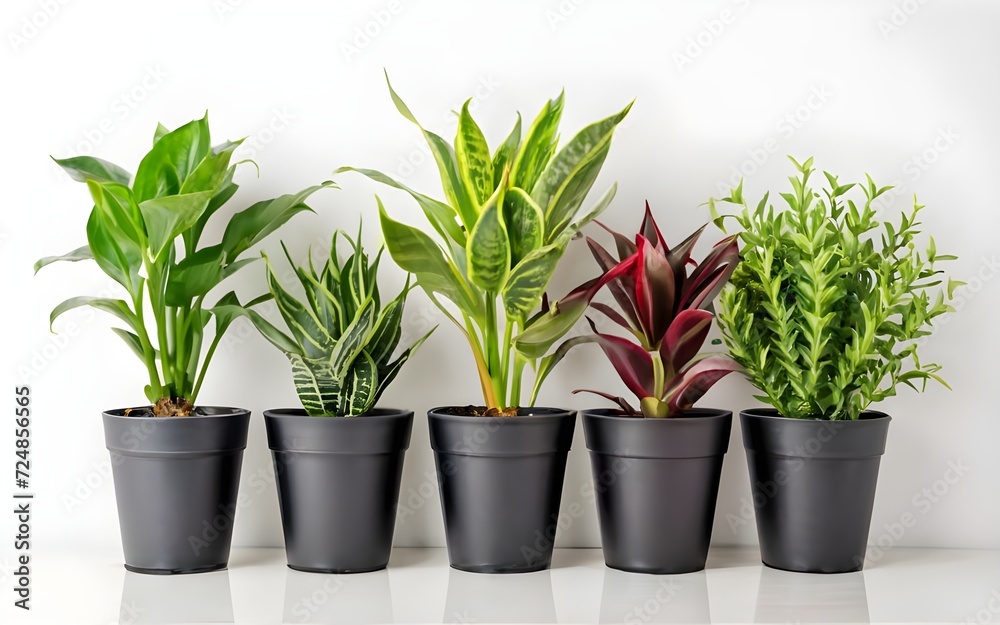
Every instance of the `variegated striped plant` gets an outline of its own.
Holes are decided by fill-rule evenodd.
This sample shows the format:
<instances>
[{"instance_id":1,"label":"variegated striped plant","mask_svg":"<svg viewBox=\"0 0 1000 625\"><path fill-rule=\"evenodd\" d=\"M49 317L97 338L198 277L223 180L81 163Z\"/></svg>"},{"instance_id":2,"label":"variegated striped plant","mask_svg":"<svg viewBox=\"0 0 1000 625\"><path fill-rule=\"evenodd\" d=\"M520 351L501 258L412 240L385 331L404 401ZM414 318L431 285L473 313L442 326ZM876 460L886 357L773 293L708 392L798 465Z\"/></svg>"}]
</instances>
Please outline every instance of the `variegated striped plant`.
<instances>
[{"instance_id":1,"label":"variegated striped plant","mask_svg":"<svg viewBox=\"0 0 1000 625\"><path fill-rule=\"evenodd\" d=\"M526 365L532 364L570 328L546 337L546 345L535 342L531 353L516 351L514 338L547 315L537 312L548 283L572 236L609 206L616 189L614 185L591 207L581 210L607 156L614 131L632 106L585 127L560 148L559 126L564 104L563 94L547 102L523 137L520 115L508 137L493 152L470 112L471 98L459 111L457 134L453 144L423 127L389 84L390 95L399 113L419 128L438 166L445 199L438 200L416 191L381 172L368 169L341 168L361 173L380 183L406 192L418 203L438 238L390 218L379 200L382 229L390 255L404 269L413 273L432 301L462 330L472 348L487 408L508 413L520 404L522 375Z\"/></svg>"},{"instance_id":2,"label":"variegated striped plant","mask_svg":"<svg viewBox=\"0 0 1000 625\"><path fill-rule=\"evenodd\" d=\"M377 275L382 249L371 262L361 246L361 232L355 240L343 235L353 251L341 265L338 256L338 232L334 234L329 257L322 269L317 272L311 257L307 267L295 266L284 247L285 253L305 294L304 301L295 298L281 285L269 260L265 256L269 294L257 299L239 312L248 316L264 337L287 356L291 363L294 385L304 409L310 416L356 416L370 411L403 365L430 333L422 337L393 358L401 337L401 320L406 297L411 287L409 281L397 297L383 307L377 282ZM281 331L250 307L273 299L287 328L287 333Z\"/></svg>"}]
</instances>

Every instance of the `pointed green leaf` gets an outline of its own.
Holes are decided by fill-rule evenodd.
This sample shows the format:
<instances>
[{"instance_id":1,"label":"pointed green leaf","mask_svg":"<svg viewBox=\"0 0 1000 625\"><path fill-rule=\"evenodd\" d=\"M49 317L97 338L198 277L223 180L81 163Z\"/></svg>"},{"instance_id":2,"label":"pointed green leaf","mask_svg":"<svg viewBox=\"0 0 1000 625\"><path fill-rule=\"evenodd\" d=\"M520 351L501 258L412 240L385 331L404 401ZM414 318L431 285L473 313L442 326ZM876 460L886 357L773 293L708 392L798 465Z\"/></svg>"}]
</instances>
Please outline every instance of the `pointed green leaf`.
<instances>
[{"instance_id":1,"label":"pointed green leaf","mask_svg":"<svg viewBox=\"0 0 1000 625\"><path fill-rule=\"evenodd\" d=\"M344 416L355 416L367 413L374 405L377 396L378 386L378 372L375 361L366 351L361 351L353 363L345 380L344 385L342 408Z\"/></svg>"},{"instance_id":2,"label":"pointed green leaf","mask_svg":"<svg viewBox=\"0 0 1000 625\"><path fill-rule=\"evenodd\" d=\"M456 156L462 181L476 205L481 207L493 193L495 187L493 166L487 142L481 130L469 112L470 97L464 104L460 113L457 134L455 144Z\"/></svg>"},{"instance_id":3,"label":"pointed green leaf","mask_svg":"<svg viewBox=\"0 0 1000 625\"><path fill-rule=\"evenodd\" d=\"M313 211L304 201L311 195L320 189L337 186L328 180L320 185L311 186L295 194L287 194L268 200L261 201L234 215L228 224L223 236L222 247L226 261L230 262L278 228L295 215L303 211Z\"/></svg>"},{"instance_id":4,"label":"pointed green leaf","mask_svg":"<svg viewBox=\"0 0 1000 625\"><path fill-rule=\"evenodd\" d=\"M294 387L303 407L309 416L340 416L338 412L341 401L341 381L334 375L332 367L324 360L319 360L304 358L296 354L289 354L288 358L292 366L292 375Z\"/></svg>"},{"instance_id":5,"label":"pointed green leaf","mask_svg":"<svg viewBox=\"0 0 1000 625\"><path fill-rule=\"evenodd\" d=\"M65 170L73 180L80 182L91 180L99 182L113 182L124 185L128 185L131 179L131 173L112 163L98 158L87 156L79 156L63 159L57 159L53 157L53 160Z\"/></svg>"},{"instance_id":6,"label":"pointed green leaf","mask_svg":"<svg viewBox=\"0 0 1000 625\"><path fill-rule=\"evenodd\" d=\"M137 170L133 186L133 190L137 202L142 202L151 198L179 194L182 185L188 176L208 154L210 149L210 135L207 115L201 119L192 121L160 137L142 160Z\"/></svg>"},{"instance_id":7,"label":"pointed green leaf","mask_svg":"<svg viewBox=\"0 0 1000 625\"><path fill-rule=\"evenodd\" d=\"M547 102L532 124L515 158L511 172L511 186L527 189L533 189L555 152L558 140L557 132L563 109L565 95L562 91L557 98Z\"/></svg>"},{"instance_id":8,"label":"pointed green leaf","mask_svg":"<svg viewBox=\"0 0 1000 625\"><path fill-rule=\"evenodd\" d=\"M467 270L470 281L489 292L498 292L503 286L510 272L511 251L501 206L504 196L506 180L502 180L501 185L485 204L467 243Z\"/></svg>"},{"instance_id":9,"label":"pointed green leaf","mask_svg":"<svg viewBox=\"0 0 1000 625\"><path fill-rule=\"evenodd\" d=\"M542 296L550 281L558 262L563 255L565 247L558 245L549 245L532 251L513 269L503 288L502 294L506 315L513 319L524 319L539 306Z\"/></svg>"},{"instance_id":10,"label":"pointed green leaf","mask_svg":"<svg viewBox=\"0 0 1000 625\"><path fill-rule=\"evenodd\" d=\"M72 251L60 256L55 256L45 257L37 261L34 266L35 274L42 268L56 262L78 262L84 260L93 260L93 256L90 250L89 246L83 246Z\"/></svg>"},{"instance_id":11,"label":"pointed green leaf","mask_svg":"<svg viewBox=\"0 0 1000 625\"><path fill-rule=\"evenodd\" d=\"M163 251L179 236L195 224L207 207L213 195L212 190L195 193L158 197L141 202L139 206L147 232L149 250L155 263Z\"/></svg>"},{"instance_id":12,"label":"pointed green leaf","mask_svg":"<svg viewBox=\"0 0 1000 625\"><path fill-rule=\"evenodd\" d=\"M139 321L127 303L122 300L85 296L78 296L64 301L54 308L50 315L50 329L58 317L70 310L83 306L89 306L108 313L123 321L131 328L138 331L139 327Z\"/></svg>"},{"instance_id":13,"label":"pointed green leaf","mask_svg":"<svg viewBox=\"0 0 1000 625\"><path fill-rule=\"evenodd\" d=\"M515 187L508 190L504 198L504 221L507 229L511 251L511 265L515 266L530 253L542 245L544 238L544 217L541 209L522 188Z\"/></svg>"},{"instance_id":14,"label":"pointed green leaf","mask_svg":"<svg viewBox=\"0 0 1000 625\"><path fill-rule=\"evenodd\" d=\"M516 157L520 143L521 135L521 117L518 113L515 125L511 132L505 140L497 149L492 158L493 174L493 188L499 186L505 169L513 168L513 162Z\"/></svg>"},{"instance_id":15,"label":"pointed green leaf","mask_svg":"<svg viewBox=\"0 0 1000 625\"><path fill-rule=\"evenodd\" d=\"M361 307L353 320L346 328L330 354L330 363L334 373L342 377L354 361L369 343L374 328L375 318L375 310L371 300L367 300Z\"/></svg>"}]
</instances>

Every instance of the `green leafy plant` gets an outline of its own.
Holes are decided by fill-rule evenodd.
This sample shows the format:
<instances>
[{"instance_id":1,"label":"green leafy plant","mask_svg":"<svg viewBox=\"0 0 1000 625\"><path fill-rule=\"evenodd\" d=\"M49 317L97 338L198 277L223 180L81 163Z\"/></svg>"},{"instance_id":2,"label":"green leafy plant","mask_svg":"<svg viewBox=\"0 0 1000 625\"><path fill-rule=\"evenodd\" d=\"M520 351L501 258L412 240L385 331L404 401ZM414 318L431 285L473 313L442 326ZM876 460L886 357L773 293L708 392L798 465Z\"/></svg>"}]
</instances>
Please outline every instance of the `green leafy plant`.
<instances>
[{"instance_id":1,"label":"green leafy plant","mask_svg":"<svg viewBox=\"0 0 1000 625\"><path fill-rule=\"evenodd\" d=\"M221 242L205 246L201 239L209 221L239 189L233 180L237 164L229 161L242 140L212 146L207 116L170 131L160 124L155 132L153 147L140 161L134 177L127 170L101 159L85 156L54 160L75 180L85 183L94 202L87 225L87 245L62 256L43 258L35 264L36 271L54 262L92 260L127 291L128 300L85 296L68 299L52 310L50 322L71 309L87 305L116 316L126 327L112 329L144 363L150 380L144 391L156 416L190 415L213 355L223 335L235 317L229 307L239 303L233 291L223 295L213 307L204 301L211 290L252 260L242 254L299 212L311 210L304 202L316 190L333 184L329 182L292 194L261 201L229 217ZM206 352L202 353L206 329L214 320L214 332Z\"/></svg>"},{"instance_id":2,"label":"green leafy plant","mask_svg":"<svg viewBox=\"0 0 1000 625\"><path fill-rule=\"evenodd\" d=\"M917 340L930 334L931 320L953 310L946 302L960 283L949 280L946 289L936 263L956 258L938 254L932 237L921 252L917 245L919 203L896 223L879 220L876 200L892 187L877 187L869 176L864 184L842 184L837 177L825 172L826 185L821 194L809 187L813 158L800 164L793 159L798 174L790 178L793 192L780 194L789 208L775 211L766 194L753 209L743 197L742 183L725 199L708 201L714 220L721 227L727 217L736 220L743 245L740 264L720 297L719 318L726 344L753 384L765 394L757 398L775 407L781 415L792 418L855 419L871 404L894 395L899 384L923 391L928 380L941 381L938 365L919 360ZM716 209L719 201L737 205L738 214L721 216ZM857 202L848 195L857 186L863 193Z\"/></svg>"},{"instance_id":3,"label":"green leafy plant","mask_svg":"<svg viewBox=\"0 0 1000 625\"><path fill-rule=\"evenodd\" d=\"M624 398L593 390L577 391L597 394L616 403L626 415L658 418L674 416L690 408L720 379L740 368L732 359L719 355L699 355L714 318L711 305L738 264L738 248L735 235L717 243L701 263L694 262L690 254L703 232L704 226L673 248L669 248L654 219L647 202L644 219L633 241L609 229L616 244L618 259L592 238L586 240L596 261L604 273L596 282L590 281L571 292L556 308L568 308L564 302L582 300L630 334L629 338L599 332L594 322L587 317L594 333L568 339L550 356L543 357L541 375L545 375L576 345L591 343L599 345L625 385L639 400L638 411ZM613 295L617 308L590 300L605 286Z\"/></svg>"},{"instance_id":4,"label":"green leafy plant","mask_svg":"<svg viewBox=\"0 0 1000 625\"><path fill-rule=\"evenodd\" d=\"M608 154L613 132L632 106L588 126L558 150L558 128L565 100L562 94L547 103L522 139L520 116L505 141L491 153L481 129L470 114L468 101L458 114L458 129L454 145L422 127L390 85L390 94L398 111L420 129L438 166L445 197L443 201L426 196L375 170L346 168L410 194L420 206L437 235L438 241L420 230L391 219L379 199L382 230L390 256L406 271L412 272L433 303L464 333L471 347L478 370L485 404L490 413L511 414L521 401L521 382L526 364L533 364L548 347L536 344L531 352L515 351L513 337L530 329L542 316L533 314L570 239L609 205L617 188L613 185L591 209L580 210ZM549 347L567 330L547 336ZM451 302L458 311L456 316L441 300Z\"/></svg>"},{"instance_id":5,"label":"green leafy plant","mask_svg":"<svg viewBox=\"0 0 1000 625\"><path fill-rule=\"evenodd\" d=\"M291 364L294 384L303 407L310 416L356 416L370 411L403 365L433 330L392 358L401 338L401 323L406 297L411 288L409 280L397 297L383 307L377 282L377 275L382 249L371 262L361 246L361 230L356 239L343 235L353 251L342 264L338 258L338 231L334 234L328 260L319 272L315 269L311 256L307 267L295 266L285 248L285 253L305 294L304 301L296 299L280 284L269 261L265 257L269 294L233 312L247 315L264 337L287 356ZM282 332L254 310L252 306L269 300L274 301L288 331Z\"/></svg>"}]
</instances>

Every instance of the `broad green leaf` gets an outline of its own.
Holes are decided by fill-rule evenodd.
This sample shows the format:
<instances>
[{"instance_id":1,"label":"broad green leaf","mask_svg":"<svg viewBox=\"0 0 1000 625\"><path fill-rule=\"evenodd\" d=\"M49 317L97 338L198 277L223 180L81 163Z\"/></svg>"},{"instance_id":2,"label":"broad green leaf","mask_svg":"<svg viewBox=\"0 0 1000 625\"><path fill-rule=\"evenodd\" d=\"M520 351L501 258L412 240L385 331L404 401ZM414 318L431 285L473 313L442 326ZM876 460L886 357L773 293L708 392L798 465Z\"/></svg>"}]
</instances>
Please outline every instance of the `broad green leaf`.
<instances>
[{"instance_id":1,"label":"broad green leaf","mask_svg":"<svg viewBox=\"0 0 1000 625\"><path fill-rule=\"evenodd\" d=\"M131 179L131 173L112 163L98 158L87 156L80 156L63 159L51 158L69 174L72 179L82 183L91 180L99 182L113 182L124 185L128 185Z\"/></svg>"},{"instance_id":2,"label":"broad green leaf","mask_svg":"<svg viewBox=\"0 0 1000 625\"><path fill-rule=\"evenodd\" d=\"M149 251L155 263L166 248L172 244L175 239L194 225L205 210L213 194L212 190L201 192L152 198L138 204L145 224L148 241Z\"/></svg>"},{"instance_id":3,"label":"broad green leaf","mask_svg":"<svg viewBox=\"0 0 1000 625\"><path fill-rule=\"evenodd\" d=\"M309 187L297 193L284 195L273 199L261 201L242 211L235 214L229 222L223 235L222 246L226 262L231 262L248 249L260 241L295 215L303 211L313 211L304 201L319 189L337 186L330 181L318 185Z\"/></svg>"},{"instance_id":4,"label":"broad green leaf","mask_svg":"<svg viewBox=\"0 0 1000 625\"><path fill-rule=\"evenodd\" d=\"M170 306L187 307L193 299L207 294L227 278L248 264L261 260L260 256L242 259L228 265L222 266L217 258L213 259L211 254L220 252L219 245L201 250L191 257L186 258L173 268L168 277L166 291L166 304ZM207 251L206 256L201 254Z\"/></svg>"},{"instance_id":5,"label":"broad green leaf","mask_svg":"<svg viewBox=\"0 0 1000 625\"><path fill-rule=\"evenodd\" d=\"M154 136L153 144L155 145L162 137L171 131L161 123L157 123L157 128L155 129Z\"/></svg>"},{"instance_id":6,"label":"broad green leaf","mask_svg":"<svg viewBox=\"0 0 1000 625\"><path fill-rule=\"evenodd\" d=\"M564 213L576 211L568 204L575 199L576 193L567 196L558 207L555 203L572 177L588 164L596 160L602 163L611 137L616 126L624 119L631 107L631 103L620 112L588 126L582 130L556 154L531 190L531 196L546 212L546 225L561 220ZM576 187L585 186L586 178L576 183ZM547 227L548 237L554 236L551 228ZM591 172L592 176L596 179L596 172Z\"/></svg>"},{"instance_id":7,"label":"broad green leaf","mask_svg":"<svg viewBox=\"0 0 1000 625\"><path fill-rule=\"evenodd\" d=\"M96 262L107 275L126 288L129 293L135 295L138 291L140 281L139 270L142 264L142 252L137 243L127 237L115 226L109 222L110 220L101 209L94 207L87 225L87 232L89 247Z\"/></svg>"},{"instance_id":8,"label":"broad green leaf","mask_svg":"<svg viewBox=\"0 0 1000 625\"><path fill-rule=\"evenodd\" d=\"M550 245L531 251L511 272L503 288L502 294L506 315L513 319L524 319L539 306L543 294L551 279L558 261L563 257L565 247L558 245Z\"/></svg>"},{"instance_id":9,"label":"broad green leaf","mask_svg":"<svg viewBox=\"0 0 1000 625\"><path fill-rule=\"evenodd\" d=\"M302 351L295 341L282 332L257 312L249 307L258 301L258 299L244 307L230 301L224 302L221 299L219 304L208 311L218 317L224 316L226 321L230 323L239 317L246 317L251 321L264 338L281 351L290 357L294 355L302 356Z\"/></svg>"},{"instance_id":10,"label":"broad green leaf","mask_svg":"<svg viewBox=\"0 0 1000 625\"><path fill-rule=\"evenodd\" d=\"M189 253L195 249L210 218L230 199L234 196L239 186L232 182L235 172L236 166L230 166L226 173L225 177L197 222L190 230L188 237L191 241Z\"/></svg>"},{"instance_id":11,"label":"broad green leaf","mask_svg":"<svg viewBox=\"0 0 1000 625\"><path fill-rule=\"evenodd\" d=\"M529 190L533 188L555 152L558 141L558 128L563 109L565 92L561 92L557 98L547 102L531 126L518 152L511 171L511 185Z\"/></svg>"},{"instance_id":12,"label":"broad green leaf","mask_svg":"<svg viewBox=\"0 0 1000 625\"><path fill-rule=\"evenodd\" d=\"M464 249L467 239L466 234L457 220L457 215L454 208L420 193L384 174L374 170L349 167L340 167L334 174L349 171L357 172L377 182L405 191L416 200L430 223L442 238L453 241Z\"/></svg>"},{"instance_id":13,"label":"broad green leaf","mask_svg":"<svg viewBox=\"0 0 1000 625\"><path fill-rule=\"evenodd\" d=\"M517 154L518 148L520 144L521 134L521 117L518 113L516 122L511 132L505 140L497 149L493 156L492 162L493 168L493 188L499 186L505 170L513 167L513 161Z\"/></svg>"},{"instance_id":14,"label":"broad green leaf","mask_svg":"<svg viewBox=\"0 0 1000 625\"><path fill-rule=\"evenodd\" d=\"M511 256L510 244L506 227L504 223L502 207L507 180L503 179L500 185L484 206L467 244L467 272L471 281L488 292L498 292L503 286L510 272Z\"/></svg>"},{"instance_id":15,"label":"broad green leaf","mask_svg":"<svg viewBox=\"0 0 1000 625\"><path fill-rule=\"evenodd\" d=\"M540 360L536 369L535 380L529 402L530 407L534 405L541 387L545 380L559 362L561 362L572 348L578 345L592 342L591 336L580 336L568 339L561 344L553 353L546 356Z\"/></svg>"},{"instance_id":16,"label":"broad green leaf","mask_svg":"<svg viewBox=\"0 0 1000 625\"><path fill-rule=\"evenodd\" d=\"M206 191L210 191L213 195L223 187L227 177L233 152L240 146L243 140L227 142L212 148L209 152L182 183L179 193L184 194Z\"/></svg>"},{"instance_id":17,"label":"broad green leaf","mask_svg":"<svg viewBox=\"0 0 1000 625\"><path fill-rule=\"evenodd\" d=\"M316 417L321 416L343 416L338 413L341 401L341 380L337 378L328 362L324 360L308 359L293 353L288 355L292 368L292 376L294 385L299 398L308 415Z\"/></svg>"},{"instance_id":18,"label":"broad green leaf","mask_svg":"<svg viewBox=\"0 0 1000 625\"><path fill-rule=\"evenodd\" d=\"M550 242L560 236L572 222L600 172L610 147L610 135L600 149L592 153L578 164L578 168L573 171L559 190L551 205L549 205L545 224L547 234Z\"/></svg>"},{"instance_id":19,"label":"broad green leaf","mask_svg":"<svg viewBox=\"0 0 1000 625\"><path fill-rule=\"evenodd\" d=\"M99 182L89 179L86 183L96 206L105 217L104 222L110 230L128 239L138 245L142 244L145 237L141 214L128 187L115 182Z\"/></svg>"},{"instance_id":20,"label":"broad green leaf","mask_svg":"<svg viewBox=\"0 0 1000 625\"><path fill-rule=\"evenodd\" d=\"M522 188L515 187L508 190L504 198L504 221L507 229L511 251L511 265L515 266L530 253L541 246L544 240L544 216L541 209Z\"/></svg>"},{"instance_id":21,"label":"broad green leaf","mask_svg":"<svg viewBox=\"0 0 1000 625\"><path fill-rule=\"evenodd\" d=\"M136 201L140 203L151 198L178 194L187 178L210 151L210 135L207 115L201 119L192 121L160 137L142 160L136 172L133 189Z\"/></svg>"},{"instance_id":22,"label":"broad green leaf","mask_svg":"<svg viewBox=\"0 0 1000 625\"><path fill-rule=\"evenodd\" d=\"M565 243L585 226L601 215L610 205L616 195L617 187L617 183L613 183L611 186L592 208L581 218L575 222L568 228L563 230L561 242Z\"/></svg>"},{"instance_id":23,"label":"broad green leaf","mask_svg":"<svg viewBox=\"0 0 1000 625\"><path fill-rule=\"evenodd\" d=\"M475 293L464 279L458 268L448 260L433 240L421 231L390 218L386 212L381 200L377 198L380 214L381 226L387 249L395 263L405 271L412 273L416 276L418 285L430 294L438 293L451 301L462 310L478 319L482 319L484 314L481 295Z\"/></svg>"},{"instance_id":24,"label":"broad green leaf","mask_svg":"<svg viewBox=\"0 0 1000 625\"><path fill-rule=\"evenodd\" d=\"M461 178L472 199L476 204L477 208L485 203L493 193L495 187L493 166L487 142L480 128L475 121L469 111L470 98L464 104L460 113L455 146L457 160Z\"/></svg>"},{"instance_id":25,"label":"broad green leaf","mask_svg":"<svg viewBox=\"0 0 1000 625\"><path fill-rule=\"evenodd\" d=\"M139 330L139 320L125 301L113 299L87 296L78 296L64 301L54 308L50 316L50 329L58 317L70 310L83 306L89 306L108 313L123 321L134 330Z\"/></svg>"},{"instance_id":26,"label":"broad green leaf","mask_svg":"<svg viewBox=\"0 0 1000 625\"><path fill-rule=\"evenodd\" d=\"M456 210L466 230L471 230L476 221L477 210L464 185L459 170L454 149L446 141L436 134L423 128L409 109L394 90L386 72L386 79L391 97L398 111L408 120L415 124L421 131L430 148L438 167L444 193L449 202Z\"/></svg>"},{"instance_id":27,"label":"broad green leaf","mask_svg":"<svg viewBox=\"0 0 1000 625\"><path fill-rule=\"evenodd\" d=\"M93 260L93 256L90 250L89 246L83 246L72 251L60 256L55 256L45 257L37 261L34 266L35 274L42 268L56 262L76 262L84 260Z\"/></svg>"}]
</instances>

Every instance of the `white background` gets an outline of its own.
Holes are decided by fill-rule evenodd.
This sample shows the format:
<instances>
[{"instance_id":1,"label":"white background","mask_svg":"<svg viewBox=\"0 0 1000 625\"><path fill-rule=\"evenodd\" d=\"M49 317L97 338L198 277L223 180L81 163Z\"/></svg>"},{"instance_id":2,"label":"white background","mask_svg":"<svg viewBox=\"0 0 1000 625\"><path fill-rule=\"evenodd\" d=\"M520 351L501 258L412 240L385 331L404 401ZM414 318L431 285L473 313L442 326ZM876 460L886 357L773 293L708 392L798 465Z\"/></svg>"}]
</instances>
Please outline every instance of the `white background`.
<instances>
[{"instance_id":1,"label":"white background","mask_svg":"<svg viewBox=\"0 0 1000 625\"><path fill-rule=\"evenodd\" d=\"M100 417L101 410L141 403L144 369L108 330L109 320L84 309L64 316L48 334L47 312L66 297L100 293L110 283L93 264L58 265L33 278L33 260L82 246L89 203L84 187L68 179L48 158L88 152L132 169L148 148L157 120L173 128L209 111L215 141L249 135L243 155L260 163L261 179L242 169L236 207L322 181L343 164L381 169L432 195L440 195L436 171L423 150L418 132L390 104L382 68L424 125L449 137L454 132L451 111L475 93L477 118L493 146L505 137L518 109L530 121L544 102L566 87L563 137L637 99L616 138L594 195L618 180L620 193L605 219L614 228L634 233L647 198L669 240L678 241L708 219L702 202L742 174L749 197L784 189L791 168L782 155L815 156L818 166L855 181L869 171L878 182L900 187L886 215L908 208L915 192L928 207L923 216L941 251L961 255L949 268L954 278L970 282L954 303L960 310L925 343L923 359L940 362L954 390L932 387L923 397L907 392L879 407L894 416L879 483L871 540L887 545L1000 548L1000 491L994 478L1000 472L995 311L1000 303L996 241L1000 218L992 184L1000 167L999 4L986 1L727 1L671 3L649 1L353 2L190 0L157 3L14 0L4 3L2 20L4 210L0 211L0 260L2 264L4 389L28 382L34 391L35 550L121 549ZM236 545L281 545L280 524L261 415L264 408L296 406L287 360L244 325L236 327L220 349L199 402L246 407L255 412L241 486L250 497L237 518ZM424 414L432 405L474 403L480 393L468 349L452 326L441 325L384 397L384 406L410 407L417 413L404 479L397 545L443 545L443 531ZM356 229L359 214L367 220L366 243L378 245L373 193L378 192L396 217L420 225L422 217L411 199L353 175L337 177L343 188L314 195L315 215L300 215L279 234L303 260L310 244L321 251L334 228ZM740 430L736 422L721 487L714 538L717 544L756 543ZM554 373L539 404L585 408L596 401L569 392L583 386L626 393L599 352L581 350ZM577 431L562 504L581 502L586 513L559 533L560 546L599 546L596 513L582 486L591 479L582 432ZM572 246L554 280L552 291L560 294L596 272L581 244ZM732 375L706 396L701 405L737 410L754 405L749 385ZM422 294L413 294L405 327L411 339L442 320ZM13 454L9 421L0 431L0 496L7 497ZM253 264L230 283L245 297L262 292L262 267ZM2 515L0 559L10 556L10 515ZM395 290L402 282L401 272L386 264L384 283ZM894 535L886 530L910 513L916 525ZM277 236L264 249L277 251Z\"/></svg>"}]
</instances>

